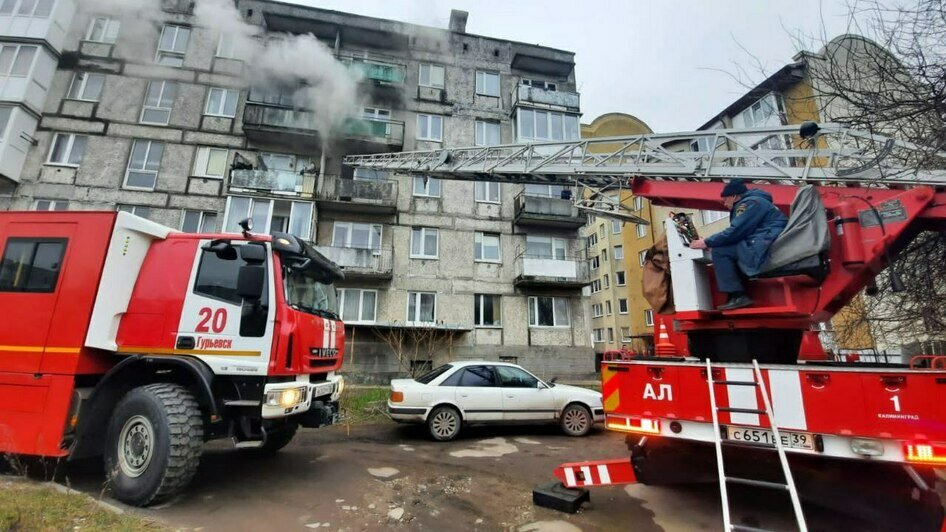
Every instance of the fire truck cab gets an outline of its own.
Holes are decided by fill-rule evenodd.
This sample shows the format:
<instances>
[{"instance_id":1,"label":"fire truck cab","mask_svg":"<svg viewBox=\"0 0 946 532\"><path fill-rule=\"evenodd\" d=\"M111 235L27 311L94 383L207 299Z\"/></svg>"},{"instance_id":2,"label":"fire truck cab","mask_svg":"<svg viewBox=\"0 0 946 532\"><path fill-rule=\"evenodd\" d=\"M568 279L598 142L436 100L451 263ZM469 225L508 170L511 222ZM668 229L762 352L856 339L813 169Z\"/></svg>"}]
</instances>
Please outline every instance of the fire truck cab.
<instances>
[{"instance_id":1,"label":"fire truck cab","mask_svg":"<svg viewBox=\"0 0 946 532\"><path fill-rule=\"evenodd\" d=\"M316 427L335 422L343 380L338 374L344 343L344 328L338 320L334 282L342 277L340 270L307 243L290 234L255 235L246 230L241 234L184 234L127 213L101 212L0 212L0 305L7 309L0 330L0 453L76 458L102 454L114 495L129 504L147 505L172 495L186 485L195 473L204 441L229 436L238 447L253 447L273 452L288 444L299 426Z\"/></svg>"}]
</instances>

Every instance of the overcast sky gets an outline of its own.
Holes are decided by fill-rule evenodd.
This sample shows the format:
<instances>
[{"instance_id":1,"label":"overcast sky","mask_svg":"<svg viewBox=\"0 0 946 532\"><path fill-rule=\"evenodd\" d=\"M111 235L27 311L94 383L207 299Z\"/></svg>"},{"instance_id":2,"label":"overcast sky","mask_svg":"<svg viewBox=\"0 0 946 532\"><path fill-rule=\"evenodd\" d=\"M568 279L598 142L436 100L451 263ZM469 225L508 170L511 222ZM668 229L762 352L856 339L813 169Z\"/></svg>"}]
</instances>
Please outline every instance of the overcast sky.
<instances>
[{"instance_id":1,"label":"overcast sky","mask_svg":"<svg viewBox=\"0 0 946 532\"><path fill-rule=\"evenodd\" d=\"M745 83L762 81L765 75L790 62L800 46L815 52L825 40L847 31L847 0L443 0L294 0L295 3L431 26L447 28L451 8L469 11L468 33L548 46L576 52L576 76L585 123L606 112L623 112L637 116L657 132L696 129L746 91Z\"/></svg>"}]
</instances>

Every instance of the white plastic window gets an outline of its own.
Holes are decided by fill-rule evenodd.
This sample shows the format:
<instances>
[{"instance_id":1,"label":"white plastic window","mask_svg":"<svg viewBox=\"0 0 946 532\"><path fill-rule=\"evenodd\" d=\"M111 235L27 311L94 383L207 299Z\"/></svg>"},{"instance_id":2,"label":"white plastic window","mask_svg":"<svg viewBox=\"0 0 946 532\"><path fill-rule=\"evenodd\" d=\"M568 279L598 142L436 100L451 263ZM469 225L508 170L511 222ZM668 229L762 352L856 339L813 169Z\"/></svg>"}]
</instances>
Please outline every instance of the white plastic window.
<instances>
[{"instance_id":1,"label":"white plastic window","mask_svg":"<svg viewBox=\"0 0 946 532\"><path fill-rule=\"evenodd\" d=\"M157 179L165 147L164 143L148 140L136 139L133 144L129 160L124 183L124 188L144 189L153 190Z\"/></svg>"},{"instance_id":2,"label":"white plastic window","mask_svg":"<svg viewBox=\"0 0 946 532\"><path fill-rule=\"evenodd\" d=\"M533 296L528 298L529 312L529 326L559 327L565 327L569 326L569 301L567 298L553 297L543 297Z\"/></svg>"},{"instance_id":3,"label":"white plastic window","mask_svg":"<svg viewBox=\"0 0 946 532\"><path fill-rule=\"evenodd\" d=\"M475 88L476 94L495 97L500 97L500 75L497 73L476 71Z\"/></svg>"},{"instance_id":4,"label":"white plastic window","mask_svg":"<svg viewBox=\"0 0 946 532\"><path fill-rule=\"evenodd\" d=\"M435 141L439 142L442 141L443 133L443 117L439 115L417 114L417 126L416 139L421 140Z\"/></svg>"},{"instance_id":5,"label":"white plastic window","mask_svg":"<svg viewBox=\"0 0 946 532\"><path fill-rule=\"evenodd\" d=\"M408 298L407 321L410 323L434 323L436 314L436 294L428 292L408 292Z\"/></svg>"},{"instance_id":6,"label":"white plastic window","mask_svg":"<svg viewBox=\"0 0 946 532\"><path fill-rule=\"evenodd\" d=\"M165 25L162 30L155 61L161 65L177 67L183 66L184 58L188 45L191 29L186 27L174 25Z\"/></svg>"},{"instance_id":7,"label":"white plastic window","mask_svg":"<svg viewBox=\"0 0 946 532\"><path fill-rule=\"evenodd\" d=\"M205 147L198 147L197 150L193 172L193 176L205 177L219 179L223 178L226 171L228 156L228 149Z\"/></svg>"},{"instance_id":8,"label":"white plastic window","mask_svg":"<svg viewBox=\"0 0 946 532\"><path fill-rule=\"evenodd\" d=\"M205 111L205 115L230 118L234 118L235 116L240 94L238 90L218 88L209 88Z\"/></svg>"},{"instance_id":9,"label":"white plastic window","mask_svg":"<svg viewBox=\"0 0 946 532\"><path fill-rule=\"evenodd\" d=\"M442 66L429 64L421 64L419 72L419 85L423 86L444 89L444 69Z\"/></svg>"},{"instance_id":10,"label":"white plastic window","mask_svg":"<svg viewBox=\"0 0 946 532\"><path fill-rule=\"evenodd\" d=\"M172 81L151 81L148 86L142 110L140 121L142 123L161 125L168 125L173 105L177 92L177 83Z\"/></svg>"},{"instance_id":11,"label":"white plastic window","mask_svg":"<svg viewBox=\"0 0 946 532\"><path fill-rule=\"evenodd\" d=\"M118 20L105 17L96 17L91 20L89 28L86 35L86 40L92 42L111 44L115 43L119 34L120 24Z\"/></svg>"},{"instance_id":12,"label":"white plastic window","mask_svg":"<svg viewBox=\"0 0 946 532\"><path fill-rule=\"evenodd\" d=\"M490 233L475 232L474 237L475 261L498 262L501 260L500 244L500 234Z\"/></svg>"},{"instance_id":13,"label":"white plastic window","mask_svg":"<svg viewBox=\"0 0 946 532\"><path fill-rule=\"evenodd\" d=\"M60 133L54 135L47 162L47 164L69 166L77 167L81 164L86 148L88 137L83 135Z\"/></svg>"},{"instance_id":14,"label":"white plastic window","mask_svg":"<svg viewBox=\"0 0 946 532\"><path fill-rule=\"evenodd\" d=\"M76 72L73 78L66 96L69 99L95 102L99 101L106 77L102 74L97 74L82 72Z\"/></svg>"},{"instance_id":15,"label":"white plastic window","mask_svg":"<svg viewBox=\"0 0 946 532\"><path fill-rule=\"evenodd\" d=\"M411 239L411 247L410 258L434 259L438 259L439 245L439 230L434 228L420 227L412 228Z\"/></svg>"}]
</instances>

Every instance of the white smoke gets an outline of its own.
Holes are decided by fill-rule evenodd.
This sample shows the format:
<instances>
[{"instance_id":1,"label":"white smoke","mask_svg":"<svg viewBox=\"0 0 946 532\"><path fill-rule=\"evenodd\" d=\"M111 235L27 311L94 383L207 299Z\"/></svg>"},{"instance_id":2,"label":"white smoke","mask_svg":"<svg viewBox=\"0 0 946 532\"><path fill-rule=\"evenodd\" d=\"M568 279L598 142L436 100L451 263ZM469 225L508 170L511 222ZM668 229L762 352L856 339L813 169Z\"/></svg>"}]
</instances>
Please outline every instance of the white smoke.
<instances>
[{"instance_id":1,"label":"white smoke","mask_svg":"<svg viewBox=\"0 0 946 532\"><path fill-rule=\"evenodd\" d=\"M107 16L119 20L121 27L118 39L121 57L141 61L154 59L155 49L160 29L156 22L162 19L160 0L80 0L78 4L79 11L93 16Z\"/></svg>"},{"instance_id":2,"label":"white smoke","mask_svg":"<svg viewBox=\"0 0 946 532\"><path fill-rule=\"evenodd\" d=\"M312 35L266 35L260 27L245 21L232 0L197 0L194 9L194 24L210 33L214 47L222 34L233 40L235 53L246 63L247 83L253 88L291 94L294 105L313 112L316 125L323 138L323 146L347 119L357 114L361 104L358 92L358 78L333 56L332 50ZM160 9L160 0L83 0L85 10L93 13L118 15L122 21L122 34L126 33L126 24L131 25L130 30L154 52L156 22L165 18ZM150 32L143 30L140 25L150 26Z\"/></svg>"}]
</instances>

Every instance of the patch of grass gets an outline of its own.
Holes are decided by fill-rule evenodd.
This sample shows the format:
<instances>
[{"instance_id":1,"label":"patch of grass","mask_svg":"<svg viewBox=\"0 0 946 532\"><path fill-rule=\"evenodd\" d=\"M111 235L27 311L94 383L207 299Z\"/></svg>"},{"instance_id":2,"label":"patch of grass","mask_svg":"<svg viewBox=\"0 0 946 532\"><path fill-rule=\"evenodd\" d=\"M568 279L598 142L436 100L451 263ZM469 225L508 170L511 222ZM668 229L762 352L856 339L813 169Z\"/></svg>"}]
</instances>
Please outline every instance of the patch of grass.
<instances>
[{"instance_id":1,"label":"patch of grass","mask_svg":"<svg viewBox=\"0 0 946 532\"><path fill-rule=\"evenodd\" d=\"M0 531L20 531L104 530L121 531L164 530L163 526L152 521L126 514L117 514L101 507L87 497L79 494L60 492L51 487L24 480L8 480L0 479Z\"/></svg>"},{"instance_id":2,"label":"patch of grass","mask_svg":"<svg viewBox=\"0 0 946 532\"><path fill-rule=\"evenodd\" d=\"M386 403L390 390L388 386L368 387L356 387L350 386L345 389L340 399L340 407L345 420L350 423L360 423L388 419L386 411Z\"/></svg>"}]
</instances>

